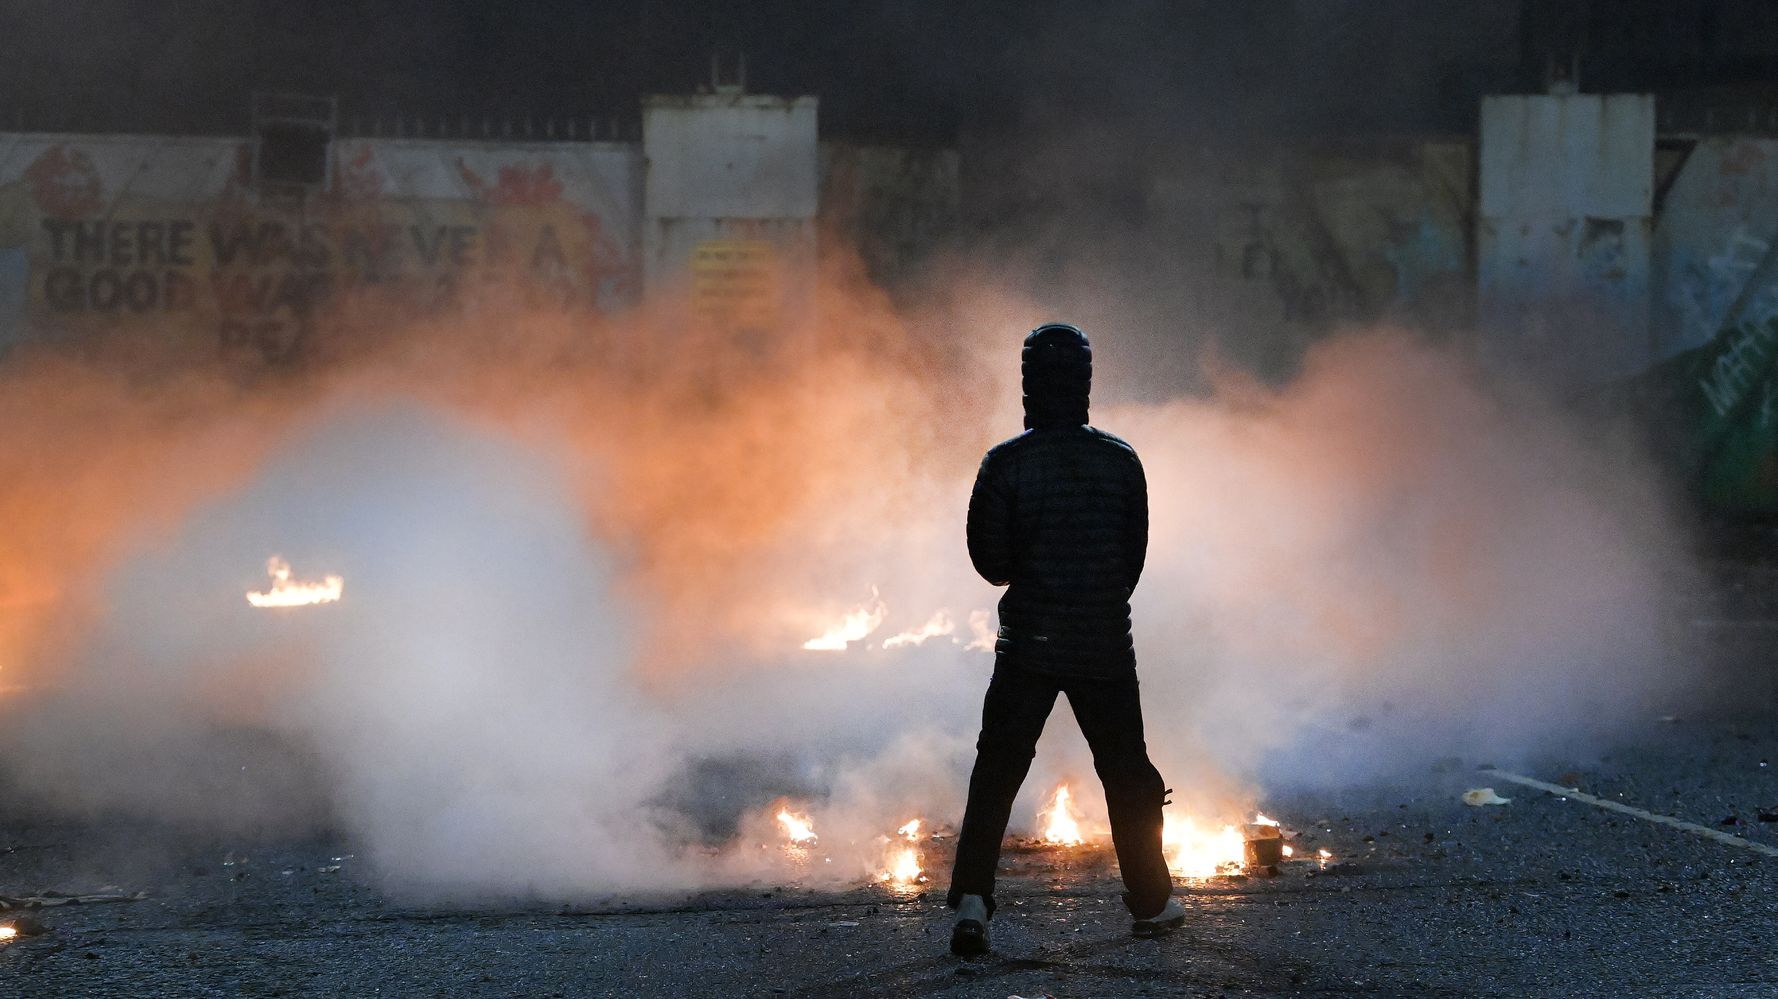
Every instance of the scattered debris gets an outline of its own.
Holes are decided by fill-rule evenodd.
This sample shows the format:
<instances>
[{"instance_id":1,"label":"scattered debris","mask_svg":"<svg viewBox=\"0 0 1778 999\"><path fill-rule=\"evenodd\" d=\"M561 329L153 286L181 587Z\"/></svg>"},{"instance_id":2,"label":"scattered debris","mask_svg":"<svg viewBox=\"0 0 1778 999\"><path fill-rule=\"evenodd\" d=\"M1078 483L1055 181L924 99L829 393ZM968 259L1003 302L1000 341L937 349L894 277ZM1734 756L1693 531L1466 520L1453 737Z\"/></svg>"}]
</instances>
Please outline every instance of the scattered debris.
<instances>
[{"instance_id":1,"label":"scattered debris","mask_svg":"<svg viewBox=\"0 0 1778 999\"><path fill-rule=\"evenodd\" d=\"M1656 721L1665 724L1675 724L1682 720L1680 716L1674 715L1663 715L1656 718Z\"/></svg>"},{"instance_id":2,"label":"scattered debris","mask_svg":"<svg viewBox=\"0 0 1778 999\"><path fill-rule=\"evenodd\" d=\"M859 921L851 920L840 920L826 924L831 928L852 928L860 925Z\"/></svg>"},{"instance_id":3,"label":"scattered debris","mask_svg":"<svg viewBox=\"0 0 1778 999\"><path fill-rule=\"evenodd\" d=\"M1499 796L1492 787L1484 787L1466 791L1462 796L1463 802L1468 805L1477 807L1509 804L1512 799Z\"/></svg>"},{"instance_id":4,"label":"scattered debris","mask_svg":"<svg viewBox=\"0 0 1778 999\"><path fill-rule=\"evenodd\" d=\"M1278 873L1278 866L1283 860L1285 846L1280 826L1269 822L1255 822L1241 826L1244 848L1243 853L1246 867L1271 877Z\"/></svg>"},{"instance_id":5,"label":"scattered debris","mask_svg":"<svg viewBox=\"0 0 1778 999\"><path fill-rule=\"evenodd\" d=\"M1762 808L1757 810L1756 815L1758 821L1764 823L1778 822L1778 806L1770 809Z\"/></svg>"}]
</instances>

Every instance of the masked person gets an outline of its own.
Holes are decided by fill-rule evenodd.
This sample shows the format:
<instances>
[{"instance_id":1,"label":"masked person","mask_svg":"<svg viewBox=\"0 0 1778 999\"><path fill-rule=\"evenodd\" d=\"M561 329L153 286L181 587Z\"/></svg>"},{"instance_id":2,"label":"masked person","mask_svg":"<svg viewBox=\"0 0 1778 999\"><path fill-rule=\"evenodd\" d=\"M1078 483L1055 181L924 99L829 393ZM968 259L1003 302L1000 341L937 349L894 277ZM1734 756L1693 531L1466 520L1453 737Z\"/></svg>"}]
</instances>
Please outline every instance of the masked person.
<instances>
[{"instance_id":1,"label":"masked person","mask_svg":"<svg viewBox=\"0 0 1778 999\"><path fill-rule=\"evenodd\" d=\"M1147 483L1137 455L1125 441L1087 425L1092 353L1086 335L1070 324L1045 324L1027 335L1021 357L1026 432L989 449L978 472L967 515L968 550L975 568L990 584L1008 587L999 604L1000 628L948 899L957 916L950 950L965 955L988 951L987 924L994 911L994 875L1014 799L1029 769L1040 734L1059 694L1064 694L1089 745L1104 791L1134 935L1155 936L1184 924L1162 851L1162 808L1168 790L1146 754L1128 602L1144 566L1148 531Z\"/></svg>"}]
</instances>

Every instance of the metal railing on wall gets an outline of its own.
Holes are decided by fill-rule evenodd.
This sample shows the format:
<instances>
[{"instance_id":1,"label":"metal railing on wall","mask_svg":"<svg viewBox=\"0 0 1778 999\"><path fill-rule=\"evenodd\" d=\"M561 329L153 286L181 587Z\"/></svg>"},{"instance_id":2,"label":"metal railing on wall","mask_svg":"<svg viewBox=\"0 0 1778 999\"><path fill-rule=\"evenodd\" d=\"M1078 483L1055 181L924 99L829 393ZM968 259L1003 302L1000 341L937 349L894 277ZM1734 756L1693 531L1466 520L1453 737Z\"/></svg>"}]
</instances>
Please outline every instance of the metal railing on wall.
<instances>
[{"instance_id":1,"label":"metal railing on wall","mask_svg":"<svg viewBox=\"0 0 1778 999\"><path fill-rule=\"evenodd\" d=\"M339 133L342 137L365 138L398 138L541 142L564 141L630 141L639 137L639 128L620 116L520 115L421 115L348 113L343 119Z\"/></svg>"},{"instance_id":2,"label":"metal railing on wall","mask_svg":"<svg viewBox=\"0 0 1778 999\"><path fill-rule=\"evenodd\" d=\"M1778 99L1698 102L1675 98L1657 98L1657 131L1665 136L1738 134L1749 135L1778 135Z\"/></svg>"},{"instance_id":3,"label":"metal railing on wall","mask_svg":"<svg viewBox=\"0 0 1778 999\"><path fill-rule=\"evenodd\" d=\"M629 142L640 140L640 122L632 115L536 115L517 113L450 114L418 114L340 110L333 135L344 138L401 138L507 142ZM256 122L251 115L233 125L220 125L214 128L167 128L156 122L134 127L117 121L75 115L36 113L25 107L0 105L0 131L27 133L199 135L240 135L253 133Z\"/></svg>"}]
</instances>

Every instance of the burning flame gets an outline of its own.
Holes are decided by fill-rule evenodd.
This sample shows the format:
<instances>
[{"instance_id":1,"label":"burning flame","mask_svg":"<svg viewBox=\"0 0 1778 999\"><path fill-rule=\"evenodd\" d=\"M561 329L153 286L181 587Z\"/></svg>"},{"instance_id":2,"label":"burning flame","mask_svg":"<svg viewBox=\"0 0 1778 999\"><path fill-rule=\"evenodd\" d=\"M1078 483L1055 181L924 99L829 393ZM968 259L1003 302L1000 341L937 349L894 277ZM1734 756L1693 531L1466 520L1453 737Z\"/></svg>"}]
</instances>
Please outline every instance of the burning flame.
<instances>
[{"instance_id":1,"label":"burning flame","mask_svg":"<svg viewBox=\"0 0 1778 999\"><path fill-rule=\"evenodd\" d=\"M882 648L891 649L910 645L917 646L922 644L929 638L948 636L955 630L955 625L947 611L940 609L919 629L905 632L889 637L882 642Z\"/></svg>"},{"instance_id":2,"label":"burning flame","mask_svg":"<svg viewBox=\"0 0 1778 999\"><path fill-rule=\"evenodd\" d=\"M782 827L787 838L794 844L802 844L812 842L817 838L812 825L812 820L806 815L791 812L786 806L777 812L776 818Z\"/></svg>"},{"instance_id":3,"label":"burning flame","mask_svg":"<svg viewBox=\"0 0 1778 999\"><path fill-rule=\"evenodd\" d=\"M1200 879L1239 872L1245 865L1245 836L1238 825L1226 824L1217 829L1200 827L1189 817L1166 814L1164 818L1163 847L1171 871L1178 877ZM1282 829L1280 822L1257 812L1250 825ZM1314 859L1324 866L1333 854L1322 848ZM1282 855L1287 859L1295 856L1295 848L1286 842L1281 847Z\"/></svg>"},{"instance_id":4,"label":"burning flame","mask_svg":"<svg viewBox=\"0 0 1778 999\"><path fill-rule=\"evenodd\" d=\"M267 561L267 571L272 580L272 586L265 592L248 591L246 598L252 606L260 608L285 608L338 602L343 594L343 578L337 575L326 575L320 583L293 581L291 577L291 566L280 557L275 555Z\"/></svg>"},{"instance_id":5,"label":"burning flame","mask_svg":"<svg viewBox=\"0 0 1778 999\"><path fill-rule=\"evenodd\" d=\"M1077 846L1085 842L1079 822L1084 816L1074 804L1068 786L1064 783L1058 786L1045 807L1039 810L1038 817L1042 829L1041 838L1046 843L1065 846Z\"/></svg>"},{"instance_id":6,"label":"burning flame","mask_svg":"<svg viewBox=\"0 0 1778 999\"><path fill-rule=\"evenodd\" d=\"M1189 817L1165 814L1163 829L1163 851L1171 871L1178 877L1203 879L1238 870L1244 862L1244 839L1235 825L1225 824L1219 829L1201 827Z\"/></svg>"},{"instance_id":7,"label":"burning flame","mask_svg":"<svg viewBox=\"0 0 1778 999\"><path fill-rule=\"evenodd\" d=\"M882 624L887 615L887 607L881 599L878 589L873 585L871 592L871 600L847 613L838 625L830 628L820 636L802 643L804 649L826 651L844 651L849 642L861 640L876 631Z\"/></svg>"},{"instance_id":8,"label":"burning flame","mask_svg":"<svg viewBox=\"0 0 1778 999\"><path fill-rule=\"evenodd\" d=\"M9 925L0 926L0 943L10 942L17 936L18 932L15 926Z\"/></svg>"},{"instance_id":9,"label":"burning flame","mask_svg":"<svg viewBox=\"0 0 1778 999\"><path fill-rule=\"evenodd\" d=\"M899 847L891 851L888 867L880 876L880 880L899 883L917 883L921 878L923 872L918 852L911 847Z\"/></svg>"},{"instance_id":10,"label":"burning flame","mask_svg":"<svg viewBox=\"0 0 1778 999\"><path fill-rule=\"evenodd\" d=\"M885 837L884 841L887 845L883 870L877 875L880 881L904 884L914 884L923 881L922 857L914 846L898 844L895 838ZM918 841L922 820L916 817L896 829L895 836L909 843Z\"/></svg>"}]
</instances>

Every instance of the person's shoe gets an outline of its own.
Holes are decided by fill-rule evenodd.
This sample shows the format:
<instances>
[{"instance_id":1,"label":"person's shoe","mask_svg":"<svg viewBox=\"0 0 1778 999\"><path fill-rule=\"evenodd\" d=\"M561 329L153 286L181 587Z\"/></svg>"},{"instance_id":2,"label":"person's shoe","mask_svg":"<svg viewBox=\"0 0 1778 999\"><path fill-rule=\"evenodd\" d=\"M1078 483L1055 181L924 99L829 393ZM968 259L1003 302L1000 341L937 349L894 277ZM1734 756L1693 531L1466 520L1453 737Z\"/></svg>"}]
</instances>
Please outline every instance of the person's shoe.
<instances>
[{"instance_id":1,"label":"person's shoe","mask_svg":"<svg viewBox=\"0 0 1778 999\"><path fill-rule=\"evenodd\" d=\"M957 918L950 941L951 954L962 956L979 956L987 953L989 948L986 930L988 915L985 900L980 895L962 895L957 908Z\"/></svg>"},{"instance_id":2,"label":"person's shoe","mask_svg":"<svg viewBox=\"0 0 1778 999\"><path fill-rule=\"evenodd\" d=\"M1158 914L1144 919L1133 919L1131 934L1139 938L1152 938L1162 936L1182 926L1185 922L1186 912L1176 897L1170 897Z\"/></svg>"}]
</instances>

